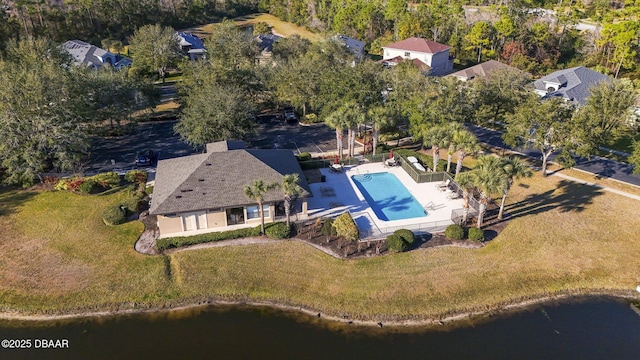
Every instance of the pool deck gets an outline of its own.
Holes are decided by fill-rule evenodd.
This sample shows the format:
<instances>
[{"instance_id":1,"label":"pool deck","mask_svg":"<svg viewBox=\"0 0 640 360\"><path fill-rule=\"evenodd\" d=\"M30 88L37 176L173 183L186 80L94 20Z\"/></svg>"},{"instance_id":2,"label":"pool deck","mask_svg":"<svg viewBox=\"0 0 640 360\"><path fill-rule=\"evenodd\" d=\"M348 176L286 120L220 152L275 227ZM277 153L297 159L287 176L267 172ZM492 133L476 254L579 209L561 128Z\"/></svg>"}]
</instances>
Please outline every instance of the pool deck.
<instances>
[{"instance_id":1,"label":"pool deck","mask_svg":"<svg viewBox=\"0 0 640 360\"><path fill-rule=\"evenodd\" d=\"M449 199L451 192L440 191L437 186L442 182L417 183L400 167L386 167L381 163L369 163L347 167L342 173L329 172L329 169L321 169L321 173L326 177L326 182L309 184L314 197L308 199L308 216L312 218L319 217L336 216L348 210L354 218L362 234L366 238L374 237L403 228L409 229L419 233L443 231L446 226L452 223L451 216L453 210L461 210L463 206L463 199ZM427 208L428 216L401 220L386 221L378 219L374 212L354 183L351 177L354 175L385 172L394 174L422 206L428 204L433 205Z\"/></svg>"}]
</instances>

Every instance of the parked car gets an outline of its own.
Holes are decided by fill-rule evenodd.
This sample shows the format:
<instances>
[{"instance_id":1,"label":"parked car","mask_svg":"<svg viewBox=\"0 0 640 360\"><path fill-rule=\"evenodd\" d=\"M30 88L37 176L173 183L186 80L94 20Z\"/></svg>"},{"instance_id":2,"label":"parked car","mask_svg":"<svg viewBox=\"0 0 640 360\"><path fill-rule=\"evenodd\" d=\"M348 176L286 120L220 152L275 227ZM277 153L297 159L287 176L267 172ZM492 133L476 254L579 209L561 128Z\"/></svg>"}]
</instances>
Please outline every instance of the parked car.
<instances>
[{"instance_id":1,"label":"parked car","mask_svg":"<svg viewBox=\"0 0 640 360\"><path fill-rule=\"evenodd\" d=\"M290 108L285 108L284 113L284 117L286 122L291 122L289 123L297 122L298 120L297 116L292 108L288 107Z\"/></svg>"},{"instance_id":2,"label":"parked car","mask_svg":"<svg viewBox=\"0 0 640 360\"><path fill-rule=\"evenodd\" d=\"M154 164L157 159L157 154L152 150L143 150L138 153L135 160L135 165L138 166L150 166Z\"/></svg>"}]
</instances>

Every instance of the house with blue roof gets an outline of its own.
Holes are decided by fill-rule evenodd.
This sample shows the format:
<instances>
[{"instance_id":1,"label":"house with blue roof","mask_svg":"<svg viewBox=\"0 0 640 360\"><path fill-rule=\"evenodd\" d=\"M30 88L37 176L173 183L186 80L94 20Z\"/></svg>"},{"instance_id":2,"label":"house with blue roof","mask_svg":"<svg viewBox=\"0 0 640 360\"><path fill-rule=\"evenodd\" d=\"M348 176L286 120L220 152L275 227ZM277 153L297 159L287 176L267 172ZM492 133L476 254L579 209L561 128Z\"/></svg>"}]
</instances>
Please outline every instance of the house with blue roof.
<instances>
[{"instance_id":1,"label":"house with blue roof","mask_svg":"<svg viewBox=\"0 0 640 360\"><path fill-rule=\"evenodd\" d=\"M583 66L579 66L554 72L537 80L533 83L535 93L544 98L560 97L579 106L584 105L590 94L590 88L602 82L611 82L610 77L601 73L591 70Z\"/></svg>"},{"instance_id":2,"label":"house with blue roof","mask_svg":"<svg viewBox=\"0 0 640 360\"><path fill-rule=\"evenodd\" d=\"M179 43L182 51L189 56L189 59L193 61L202 58L206 58L206 50L203 41L197 36L191 33L185 32L177 32L176 34L179 40Z\"/></svg>"},{"instance_id":3,"label":"house with blue roof","mask_svg":"<svg viewBox=\"0 0 640 360\"><path fill-rule=\"evenodd\" d=\"M86 42L79 40L69 40L62 45L62 49L68 53L72 57L73 61L76 65L84 65L88 67L96 69L108 65L116 69L119 69L131 66L132 60L129 58L119 54L115 54Z\"/></svg>"},{"instance_id":4,"label":"house with blue roof","mask_svg":"<svg viewBox=\"0 0 640 360\"><path fill-rule=\"evenodd\" d=\"M365 47L365 43L356 39L348 37L344 35L338 35L334 36L334 40L335 40L343 44L347 48L348 48L351 53L356 56L357 60L361 60L365 53L364 49Z\"/></svg>"}]
</instances>

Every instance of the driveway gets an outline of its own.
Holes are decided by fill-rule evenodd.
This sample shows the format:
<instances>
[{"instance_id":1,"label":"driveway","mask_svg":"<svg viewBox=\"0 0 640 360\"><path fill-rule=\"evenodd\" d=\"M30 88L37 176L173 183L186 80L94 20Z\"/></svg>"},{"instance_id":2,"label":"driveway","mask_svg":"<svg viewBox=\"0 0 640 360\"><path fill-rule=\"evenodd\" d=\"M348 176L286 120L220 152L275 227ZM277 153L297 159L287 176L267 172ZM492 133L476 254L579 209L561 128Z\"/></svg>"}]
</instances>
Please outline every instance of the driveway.
<instances>
[{"instance_id":1,"label":"driveway","mask_svg":"<svg viewBox=\"0 0 640 360\"><path fill-rule=\"evenodd\" d=\"M590 159L582 158L577 158L574 168L592 173L599 176L611 178L620 181L635 185L640 186L640 175L633 175L631 166L625 163L620 162L597 156L594 156ZM499 148L514 150L504 143L501 137L502 133L498 131L477 126L471 125L467 125L470 131L474 133L478 138L480 142ZM523 148L519 148L514 151L522 153L533 158L541 159L541 152L533 149ZM554 161L555 155L550 155L550 161Z\"/></svg>"}]
</instances>

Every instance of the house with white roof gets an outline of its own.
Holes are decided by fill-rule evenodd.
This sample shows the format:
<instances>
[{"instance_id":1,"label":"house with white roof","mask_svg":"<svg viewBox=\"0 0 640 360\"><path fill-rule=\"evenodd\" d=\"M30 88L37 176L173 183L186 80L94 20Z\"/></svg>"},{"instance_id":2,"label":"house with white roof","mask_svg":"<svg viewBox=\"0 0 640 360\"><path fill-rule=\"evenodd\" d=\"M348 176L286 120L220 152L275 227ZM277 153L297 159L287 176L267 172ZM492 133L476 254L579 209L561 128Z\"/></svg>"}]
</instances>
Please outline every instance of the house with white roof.
<instances>
[{"instance_id":1,"label":"house with white roof","mask_svg":"<svg viewBox=\"0 0 640 360\"><path fill-rule=\"evenodd\" d=\"M437 76L445 75L451 72L453 68L453 58L449 55L450 46L442 44L422 38L412 37L383 47L383 64L392 66L403 60L410 60L419 67L423 68L428 66L430 70L429 74Z\"/></svg>"},{"instance_id":2,"label":"house with white roof","mask_svg":"<svg viewBox=\"0 0 640 360\"><path fill-rule=\"evenodd\" d=\"M132 60L129 58L119 54L115 54L103 49L80 40L69 40L62 45L62 49L70 54L75 64L79 65L83 64L91 68L100 68L107 64L116 69L131 66Z\"/></svg>"}]
</instances>

